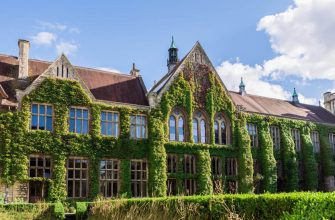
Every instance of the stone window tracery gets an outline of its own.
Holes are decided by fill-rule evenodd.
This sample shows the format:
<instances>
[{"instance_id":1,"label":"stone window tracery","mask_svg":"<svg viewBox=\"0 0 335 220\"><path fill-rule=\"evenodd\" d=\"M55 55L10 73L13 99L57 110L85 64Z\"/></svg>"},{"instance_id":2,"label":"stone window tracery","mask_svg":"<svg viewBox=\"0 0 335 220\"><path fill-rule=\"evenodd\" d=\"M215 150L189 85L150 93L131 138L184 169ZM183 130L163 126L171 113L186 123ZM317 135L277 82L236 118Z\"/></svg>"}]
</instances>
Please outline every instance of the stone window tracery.
<instances>
[{"instance_id":1,"label":"stone window tracery","mask_svg":"<svg viewBox=\"0 0 335 220\"><path fill-rule=\"evenodd\" d=\"M207 128L208 124L206 118L202 112L201 111L197 111L194 113L193 122L193 138L195 143L206 143L208 142L207 137Z\"/></svg>"},{"instance_id":2,"label":"stone window tracery","mask_svg":"<svg viewBox=\"0 0 335 220\"><path fill-rule=\"evenodd\" d=\"M184 118L185 118L182 112L178 109L174 109L171 113L170 115L169 122L169 140L172 141L181 141L181 142L185 141L185 129Z\"/></svg>"}]
</instances>

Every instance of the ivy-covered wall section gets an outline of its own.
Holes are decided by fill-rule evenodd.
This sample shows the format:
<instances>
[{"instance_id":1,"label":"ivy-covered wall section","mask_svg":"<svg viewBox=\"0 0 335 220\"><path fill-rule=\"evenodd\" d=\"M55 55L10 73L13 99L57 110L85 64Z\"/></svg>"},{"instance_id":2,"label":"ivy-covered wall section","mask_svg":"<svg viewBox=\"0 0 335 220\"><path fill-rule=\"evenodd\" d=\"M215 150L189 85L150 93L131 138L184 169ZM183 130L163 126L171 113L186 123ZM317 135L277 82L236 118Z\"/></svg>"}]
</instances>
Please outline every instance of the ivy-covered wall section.
<instances>
[{"instance_id":1,"label":"ivy-covered wall section","mask_svg":"<svg viewBox=\"0 0 335 220\"><path fill-rule=\"evenodd\" d=\"M120 160L120 196L131 197L130 159L147 159L149 163L149 169L148 188L150 196L166 196L167 192L166 182L168 178L176 178L178 192L183 193L183 181L187 178L195 179L197 183L197 194L213 194L213 177L211 171L211 157L230 158L238 158L238 175L234 177L221 176L222 181L238 180L238 190L242 193L253 193L256 186L255 182L260 181L259 192L277 192L280 188L284 191L307 190L314 191L321 188L318 180L334 175L334 162L328 139L328 133L335 131L335 128L302 121L271 117L238 111L217 75L206 66L201 64L187 63L182 71L164 93L158 106L149 110L132 107L116 106L93 102L77 81L47 78L32 92L23 99L21 111L4 113L0 113L0 165L1 169L0 178L2 184L11 185L18 181L22 182L32 180L28 175L28 159L30 154L46 154L52 156L53 168L51 179L35 178L35 180L43 180L48 182L48 201L62 201L67 198L66 181L66 161L69 156L80 156L89 158L89 198L93 199L99 195L99 159L104 158L114 158ZM54 112L53 132L30 130L30 109L32 103L45 103L52 104ZM69 109L72 106L88 107L90 115L90 133L86 135L69 133ZM186 117L185 124L187 132L186 142L169 142L169 117L172 110L177 107L184 110ZM120 112L120 134L118 138L101 136L100 131L100 110L110 110ZM193 135L193 118L194 112L200 108L208 117L208 123L207 144L194 144ZM148 119L148 139L138 140L130 139L130 116L137 113L146 114ZM215 145L214 119L217 113L223 113L229 121L230 138L231 142L226 145ZM183 154L192 154L196 156L196 175L183 174ZM247 122L257 124L259 147L251 149L250 140L246 126ZM167 175L167 154L176 154L180 156L177 174ZM273 125L278 126L280 130L280 150L274 150L269 128ZM320 153L313 153L313 145L310 135L310 131L318 131L320 138ZM292 128L299 129L301 136L301 151L297 153L291 133ZM278 174L282 170L284 186L278 186ZM253 164L256 159L260 165L257 175ZM298 162L301 161L303 173L299 175ZM317 171L318 163L322 169L322 176L318 175ZM226 169L224 161L221 166L222 170ZM282 166L278 168L277 161L281 161Z\"/></svg>"}]
</instances>

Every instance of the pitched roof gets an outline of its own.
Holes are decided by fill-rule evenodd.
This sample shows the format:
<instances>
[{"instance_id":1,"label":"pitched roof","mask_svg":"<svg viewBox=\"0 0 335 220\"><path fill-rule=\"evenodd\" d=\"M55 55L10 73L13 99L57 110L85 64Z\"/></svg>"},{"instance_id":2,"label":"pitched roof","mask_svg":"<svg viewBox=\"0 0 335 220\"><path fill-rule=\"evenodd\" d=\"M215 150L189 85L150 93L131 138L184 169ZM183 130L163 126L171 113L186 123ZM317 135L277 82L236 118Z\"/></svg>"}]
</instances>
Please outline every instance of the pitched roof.
<instances>
[{"instance_id":1,"label":"pitched roof","mask_svg":"<svg viewBox=\"0 0 335 220\"><path fill-rule=\"evenodd\" d=\"M141 77L134 77L130 75L116 73L94 69L81 67L73 67L85 84L90 90L94 97L99 100L147 106L148 102L146 96L146 89ZM8 95L10 100L15 101L15 89L24 90L53 63L51 62L29 59L29 76L27 80L17 80L16 78L18 74L18 60L16 56L0 55L0 84Z\"/></svg>"},{"instance_id":2,"label":"pitched roof","mask_svg":"<svg viewBox=\"0 0 335 220\"><path fill-rule=\"evenodd\" d=\"M253 95L247 94L242 96L237 92L229 91L234 103L243 107L246 112L263 114L266 115L297 119L329 124L335 124L335 115L334 115L322 107L318 106L310 105L299 103L295 104L289 101L271 98Z\"/></svg>"}]
</instances>

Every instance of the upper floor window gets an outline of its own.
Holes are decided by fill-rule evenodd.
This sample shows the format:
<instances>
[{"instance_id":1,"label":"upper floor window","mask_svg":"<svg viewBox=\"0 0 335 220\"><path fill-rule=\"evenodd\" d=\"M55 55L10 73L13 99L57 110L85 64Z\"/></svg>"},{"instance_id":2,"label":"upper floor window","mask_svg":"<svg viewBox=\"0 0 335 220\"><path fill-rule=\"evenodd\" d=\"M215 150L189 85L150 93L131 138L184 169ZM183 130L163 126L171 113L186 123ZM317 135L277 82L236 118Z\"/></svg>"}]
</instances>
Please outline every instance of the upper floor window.
<instances>
[{"instance_id":1,"label":"upper floor window","mask_svg":"<svg viewBox=\"0 0 335 220\"><path fill-rule=\"evenodd\" d=\"M50 178L51 176L51 160L50 156L45 156L33 155L29 157L29 177L35 177Z\"/></svg>"},{"instance_id":2,"label":"upper floor window","mask_svg":"<svg viewBox=\"0 0 335 220\"><path fill-rule=\"evenodd\" d=\"M207 127L206 119L204 115L201 111L196 111L198 112L195 112L193 120L193 134L194 142L197 143L206 143L207 141L207 137L206 139L207 133L206 129Z\"/></svg>"},{"instance_id":3,"label":"upper floor window","mask_svg":"<svg viewBox=\"0 0 335 220\"><path fill-rule=\"evenodd\" d=\"M70 110L70 132L72 132L82 134L87 134L89 129L89 118L88 109L86 108L75 107L71 107Z\"/></svg>"},{"instance_id":4,"label":"upper floor window","mask_svg":"<svg viewBox=\"0 0 335 220\"><path fill-rule=\"evenodd\" d=\"M102 111L101 114L101 133L102 135L118 137L119 135L119 114L116 112Z\"/></svg>"},{"instance_id":5,"label":"upper floor window","mask_svg":"<svg viewBox=\"0 0 335 220\"><path fill-rule=\"evenodd\" d=\"M227 127L228 125L227 121L225 119L222 114L217 114L215 118L214 124L215 138L215 143L218 144L228 144L228 136L229 136Z\"/></svg>"},{"instance_id":6,"label":"upper floor window","mask_svg":"<svg viewBox=\"0 0 335 220\"><path fill-rule=\"evenodd\" d=\"M174 110L171 114L169 120L169 139L172 141L184 141L184 117L182 113L178 110Z\"/></svg>"},{"instance_id":7,"label":"upper floor window","mask_svg":"<svg viewBox=\"0 0 335 220\"><path fill-rule=\"evenodd\" d=\"M292 129L291 131L293 140L295 145L295 147L297 152L301 151L301 146L300 131L297 129Z\"/></svg>"},{"instance_id":8,"label":"upper floor window","mask_svg":"<svg viewBox=\"0 0 335 220\"><path fill-rule=\"evenodd\" d=\"M258 138L257 127L256 125L251 123L247 123L247 129L249 134L250 140L251 141L250 144L251 147L258 147Z\"/></svg>"},{"instance_id":9,"label":"upper floor window","mask_svg":"<svg viewBox=\"0 0 335 220\"><path fill-rule=\"evenodd\" d=\"M31 107L31 129L34 130L45 130L52 131L53 127L53 108L51 105L41 104L32 104Z\"/></svg>"},{"instance_id":10,"label":"upper floor window","mask_svg":"<svg viewBox=\"0 0 335 220\"><path fill-rule=\"evenodd\" d=\"M329 142L331 146L332 152L335 153L335 133L330 133L329 136Z\"/></svg>"},{"instance_id":11,"label":"upper floor window","mask_svg":"<svg viewBox=\"0 0 335 220\"><path fill-rule=\"evenodd\" d=\"M311 137L313 145L313 151L316 153L320 152L320 146L319 137L319 133L316 131L312 131L311 133Z\"/></svg>"},{"instance_id":12,"label":"upper floor window","mask_svg":"<svg viewBox=\"0 0 335 220\"><path fill-rule=\"evenodd\" d=\"M131 115L131 121L130 134L131 138L138 139L142 139L147 137L147 133L146 128L147 130L147 120L145 115Z\"/></svg>"},{"instance_id":13,"label":"upper floor window","mask_svg":"<svg viewBox=\"0 0 335 220\"><path fill-rule=\"evenodd\" d=\"M279 150L280 148L280 131L278 126L270 126L270 133L272 138L273 144L273 146L275 150Z\"/></svg>"}]
</instances>

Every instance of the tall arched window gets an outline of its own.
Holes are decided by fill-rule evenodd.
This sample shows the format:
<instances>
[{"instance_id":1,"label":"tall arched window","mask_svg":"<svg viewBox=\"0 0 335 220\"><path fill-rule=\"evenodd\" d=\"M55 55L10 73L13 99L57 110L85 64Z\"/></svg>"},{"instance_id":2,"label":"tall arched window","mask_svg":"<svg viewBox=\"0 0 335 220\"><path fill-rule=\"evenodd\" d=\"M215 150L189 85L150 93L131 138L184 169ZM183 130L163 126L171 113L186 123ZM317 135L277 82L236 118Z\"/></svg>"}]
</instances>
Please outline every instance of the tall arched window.
<instances>
[{"instance_id":1,"label":"tall arched window","mask_svg":"<svg viewBox=\"0 0 335 220\"><path fill-rule=\"evenodd\" d=\"M228 122L222 114L217 114L215 117L214 127L215 135L215 144L224 144L224 145L229 143L229 137Z\"/></svg>"},{"instance_id":2,"label":"tall arched window","mask_svg":"<svg viewBox=\"0 0 335 220\"><path fill-rule=\"evenodd\" d=\"M194 142L197 143L207 143L207 121L204 115L201 111L197 111L194 113L193 124L193 132Z\"/></svg>"},{"instance_id":3,"label":"tall arched window","mask_svg":"<svg viewBox=\"0 0 335 220\"><path fill-rule=\"evenodd\" d=\"M184 117L180 110L174 109L172 112L169 119L169 137L170 141L183 141L185 140L184 135L185 131L184 130L185 127L184 122Z\"/></svg>"}]
</instances>

